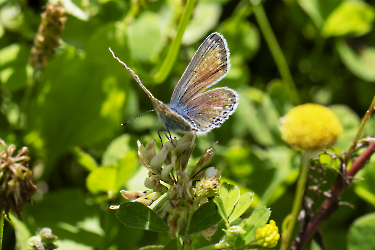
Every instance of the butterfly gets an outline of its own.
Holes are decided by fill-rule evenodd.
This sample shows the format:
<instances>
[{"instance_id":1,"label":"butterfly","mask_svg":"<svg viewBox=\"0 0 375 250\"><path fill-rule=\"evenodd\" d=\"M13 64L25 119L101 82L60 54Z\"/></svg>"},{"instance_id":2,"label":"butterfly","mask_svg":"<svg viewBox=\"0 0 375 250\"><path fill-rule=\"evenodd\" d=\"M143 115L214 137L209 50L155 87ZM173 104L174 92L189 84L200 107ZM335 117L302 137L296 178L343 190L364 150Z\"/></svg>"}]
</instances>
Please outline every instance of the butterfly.
<instances>
[{"instance_id":1,"label":"butterfly","mask_svg":"<svg viewBox=\"0 0 375 250\"><path fill-rule=\"evenodd\" d=\"M230 115L234 113L238 105L239 98L237 92L227 87L221 87L206 91L205 90L220 81L226 75L230 68L229 51L226 40L221 34L216 32L209 35L199 47L175 88L169 104L165 104L161 101L155 98L152 94L143 84L138 76L123 62L115 55L113 51L109 48L114 58L118 60L127 70L134 79L146 93L149 97L157 113L160 120L166 129L157 131L169 132L169 139L171 139L169 130L183 134L192 133L198 135L203 135L218 127L228 119Z\"/></svg>"}]
</instances>

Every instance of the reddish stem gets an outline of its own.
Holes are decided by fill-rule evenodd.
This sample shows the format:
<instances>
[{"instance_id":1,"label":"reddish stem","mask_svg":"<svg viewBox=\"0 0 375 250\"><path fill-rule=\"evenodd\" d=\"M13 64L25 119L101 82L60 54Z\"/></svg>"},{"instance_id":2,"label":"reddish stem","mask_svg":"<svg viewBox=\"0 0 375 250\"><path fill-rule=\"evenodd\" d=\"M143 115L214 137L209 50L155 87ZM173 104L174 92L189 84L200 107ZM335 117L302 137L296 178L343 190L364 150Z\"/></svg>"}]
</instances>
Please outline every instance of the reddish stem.
<instances>
[{"instance_id":1,"label":"reddish stem","mask_svg":"<svg viewBox=\"0 0 375 250\"><path fill-rule=\"evenodd\" d=\"M351 167L347 172L346 176L339 174L336 179L334 185L331 190L330 194L331 196L326 198L320 207L308 222L299 243L295 241L293 245L298 247L295 249L302 249L314 235L324 222L329 219L332 214L337 210L339 203L340 197L346 188L347 188L358 171L363 168L365 164L370 158L375 151L375 143L371 143L367 148L364 153L357 158Z\"/></svg>"}]
</instances>

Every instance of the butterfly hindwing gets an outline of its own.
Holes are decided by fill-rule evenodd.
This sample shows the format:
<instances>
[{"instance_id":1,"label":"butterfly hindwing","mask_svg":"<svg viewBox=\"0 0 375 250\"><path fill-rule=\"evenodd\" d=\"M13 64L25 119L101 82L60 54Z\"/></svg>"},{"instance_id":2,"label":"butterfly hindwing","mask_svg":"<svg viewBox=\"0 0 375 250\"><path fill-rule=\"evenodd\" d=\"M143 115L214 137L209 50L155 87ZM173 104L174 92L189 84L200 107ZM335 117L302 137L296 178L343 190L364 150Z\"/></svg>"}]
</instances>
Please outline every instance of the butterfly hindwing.
<instances>
[{"instance_id":1,"label":"butterfly hindwing","mask_svg":"<svg viewBox=\"0 0 375 250\"><path fill-rule=\"evenodd\" d=\"M228 119L231 114L236 110L238 103L238 96L237 92L229 88L223 87L210 90L198 95L192 100L188 102L186 108L182 114L187 120L191 121L192 129L196 131L197 134L204 134L210 131L214 128L219 127L224 121Z\"/></svg>"}]
</instances>

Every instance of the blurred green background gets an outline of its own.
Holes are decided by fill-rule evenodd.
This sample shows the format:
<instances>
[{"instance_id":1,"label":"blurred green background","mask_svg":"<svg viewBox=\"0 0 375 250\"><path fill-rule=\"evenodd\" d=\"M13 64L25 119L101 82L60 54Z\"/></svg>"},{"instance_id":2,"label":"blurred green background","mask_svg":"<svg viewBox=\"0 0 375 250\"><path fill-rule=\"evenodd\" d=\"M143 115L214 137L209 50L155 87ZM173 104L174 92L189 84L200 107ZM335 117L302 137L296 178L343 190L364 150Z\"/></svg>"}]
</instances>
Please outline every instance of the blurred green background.
<instances>
[{"instance_id":1,"label":"blurred green background","mask_svg":"<svg viewBox=\"0 0 375 250\"><path fill-rule=\"evenodd\" d=\"M23 223L12 217L13 225L6 223L4 249L25 249L26 239L43 227L50 227L59 240L60 249L135 249L150 244L165 244L169 239L167 235L127 228L119 223L109 206L125 202L119 195L119 189L143 190L143 180L148 173L139 166L137 154L137 139L144 144L154 138L161 149L157 133L162 127L155 113L145 114L123 127L119 124L153 108L147 96L127 72L112 56L108 48L137 73L144 84L159 100L168 103L175 86L202 41L212 32L220 32L227 39L232 67L226 77L215 86L227 86L240 93L240 103L236 112L219 128L198 139L190 164L194 164L209 146L218 141L216 154L211 163L223 172L223 180L240 186L242 192L255 191L253 206L269 206L272 210L271 217L280 228L285 217L291 210L299 164L300 153L290 149L281 139L277 121L294 105L311 102L331 107L343 124L344 132L335 147L336 153L347 150L375 93L375 60L374 1L309 0L259 1L199 0L193 6L191 18L182 19L187 1L173 0L160 1L62 0L67 19L61 36L62 42L44 69L36 73L28 61L34 37L37 33L46 1L36 0L0 0L0 136L6 143L30 147L31 165L38 190L34 196L34 206L24 206ZM358 249L361 234L354 234L352 225L357 218L374 212L375 200L375 165L372 160L360 174L363 180L356 180L343 195L342 201L351 203L355 208L343 205L322 228L326 249ZM329 190L338 171L327 164L325 179L327 183L319 187L323 192ZM373 135L375 122L372 117L365 128L365 136ZM193 247L210 244L206 240L198 238ZM314 210L324 198L322 194L314 203ZM186 30L178 29L179 22L187 24ZM219 229L212 242L223 236ZM319 249L315 243L309 249ZM175 37L182 36L181 44Z\"/></svg>"}]
</instances>

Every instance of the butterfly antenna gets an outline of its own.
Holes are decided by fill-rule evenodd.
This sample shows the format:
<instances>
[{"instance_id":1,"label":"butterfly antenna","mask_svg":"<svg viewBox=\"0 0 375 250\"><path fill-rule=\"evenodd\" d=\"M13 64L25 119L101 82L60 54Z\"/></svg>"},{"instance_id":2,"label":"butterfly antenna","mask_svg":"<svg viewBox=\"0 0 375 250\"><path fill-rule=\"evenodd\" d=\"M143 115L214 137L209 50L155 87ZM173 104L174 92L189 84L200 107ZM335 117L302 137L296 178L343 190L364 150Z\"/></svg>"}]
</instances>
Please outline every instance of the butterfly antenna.
<instances>
[{"instance_id":1,"label":"butterfly antenna","mask_svg":"<svg viewBox=\"0 0 375 250\"><path fill-rule=\"evenodd\" d=\"M125 68L130 74L134 79L146 93L152 100L156 98L151 94L151 93L143 84L138 76L138 75L135 74L132 69L129 68L124 62L119 59L111 49L112 48L109 48L110 52L111 52L113 57L121 64L125 67Z\"/></svg>"},{"instance_id":2,"label":"butterfly antenna","mask_svg":"<svg viewBox=\"0 0 375 250\"><path fill-rule=\"evenodd\" d=\"M126 125L135 119L141 116L142 115L143 115L150 112L154 111L156 110L151 110L144 112L138 115L132 119L120 125L122 126Z\"/></svg>"}]
</instances>

